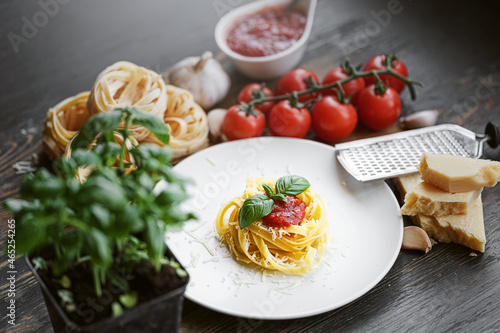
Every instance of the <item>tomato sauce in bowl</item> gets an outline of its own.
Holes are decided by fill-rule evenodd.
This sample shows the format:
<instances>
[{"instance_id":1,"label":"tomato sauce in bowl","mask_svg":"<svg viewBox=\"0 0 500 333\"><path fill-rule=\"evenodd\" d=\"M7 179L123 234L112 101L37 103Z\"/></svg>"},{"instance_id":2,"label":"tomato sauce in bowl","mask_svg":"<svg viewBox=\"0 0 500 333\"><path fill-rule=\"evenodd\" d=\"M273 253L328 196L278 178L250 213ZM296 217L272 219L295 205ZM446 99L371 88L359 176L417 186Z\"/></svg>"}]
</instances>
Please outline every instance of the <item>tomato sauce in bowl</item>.
<instances>
[{"instance_id":1,"label":"tomato sauce in bowl","mask_svg":"<svg viewBox=\"0 0 500 333\"><path fill-rule=\"evenodd\" d=\"M289 48L300 39L304 32L307 20L306 15L296 9L286 14L284 5L275 7L268 7L243 17L235 21L229 29L226 39L229 48L240 55L251 57L259 57L273 55Z\"/></svg>"}]
</instances>

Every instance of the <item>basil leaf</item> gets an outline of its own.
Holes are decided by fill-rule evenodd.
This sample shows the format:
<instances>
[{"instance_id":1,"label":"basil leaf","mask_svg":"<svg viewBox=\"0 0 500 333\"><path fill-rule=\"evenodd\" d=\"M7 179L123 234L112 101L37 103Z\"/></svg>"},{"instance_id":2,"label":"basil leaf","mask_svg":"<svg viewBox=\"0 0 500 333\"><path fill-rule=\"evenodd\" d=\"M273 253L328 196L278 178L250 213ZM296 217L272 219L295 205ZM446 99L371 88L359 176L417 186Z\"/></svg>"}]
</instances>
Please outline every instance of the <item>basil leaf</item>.
<instances>
[{"instance_id":1,"label":"basil leaf","mask_svg":"<svg viewBox=\"0 0 500 333\"><path fill-rule=\"evenodd\" d=\"M124 305L126 309L134 307L138 302L138 295L136 291L132 291L127 293L126 293L119 296L119 299L120 303Z\"/></svg>"},{"instance_id":2,"label":"basil leaf","mask_svg":"<svg viewBox=\"0 0 500 333\"><path fill-rule=\"evenodd\" d=\"M33 268L36 270L40 269L45 270L47 269L47 266L45 260L41 257L34 257L36 258L32 258L31 261L33 265Z\"/></svg>"},{"instance_id":3,"label":"basil leaf","mask_svg":"<svg viewBox=\"0 0 500 333\"><path fill-rule=\"evenodd\" d=\"M113 302L111 305L112 311L112 315L113 317L117 317L123 314L124 311L122 307L119 302Z\"/></svg>"},{"instance_id":4,"label":"basil leaf","mask_svg":"<svg viewBox=\"0 0 500 333\"><path fill-rule=\"evenodd\" d=\"M276 190L277 194L282 194L291 196L295 196L305 191L310 187L310 183L303 177L296 175L289 175L291 176L286 176L279 178L276 184Z\"/></svg>"},{"instance_id":5,"label":"basil leaf","mask_svg":"<svg viewBox=\"0 0 500 333\"><path fill-rule=\"evenodd\" d=\"M24 210L25 209L31 207L31 206L30 202L24 200L18 199L7 199L2 205L4 209L8 210L12 213L17 214Z\"/></svg>"},{"instance_id":6,"label":"basil leaf","mask_svg":"<svg viewBox=\"0 0 500 333\"><path fill-rule=\"evenodd\" d=\"M265 184L262 184L263 187L266 193L269 198L273 198L275 195L275 193L273 189L270 185L263 183Z\"/></svg>"},{"instance_id":7,"label":"basil leaf","mask_svg":"<svg viewBox=\"0 0 500 333\"><path fill-rule=\"evenodd\" d=\"M109 267L113 261L112 250L112 243L110 238L100 230L94 228L89 232L85 234L85 251L91 258L92 262L102 267Z\"/></svg>"},{"instance_id":8,"label":"basil leaf","mask_svg":"<svg viewBox=\"0 0 500 333\"><path fill-rule=\"evenodd\" d=\"M100 164L101 162L100 156L95 153L96 152L86 150L84 149L77 149L72 152L72 158L76 161L76 165L79 166L96 166ZM114 154L114 162L116 161L116 157L119 153L119 146L116 154ZM99 147L102 147L100 145L95 148ZM117 146L119 145L114 144Z\"/></svg>"},{"instance_id":9,"label":"basil leaf","mask_svg":"<svg viewBox=\"0 0 500 333\"><path fill-rule=\"evenodd\" d=\"M92 218L97 224L100 228L101 229L106 229L110 227L111 221L111 214L108 208L96 203L92 204L91 204L89 208L89 212Z\"/></svg>"},{"instance_id":10,"label":"basil leaf","mask_svg":"<svg viewBox=\"0 0 500 333\"><path fill-rule=\"evenodd\" d=\"M105 142L99 143L96 147L92 149L92 153L93 153L100 159L99 163L103 165L111 167L116 161L116 157L120 155L120 147L117 143L113 141L114 142ZM85 164L88 165L100 165L99 164L92 164ZM74 157L74 152L73 155Z\"/></svg>"},{"instance_id":11,"label":"basil leaf","mask_svg":"<svg viewBox=\"0 0 500 333\"><path fill-rule=\"evenodd\" d=\"M239 212L238 217L239 226L242 230L259 219L270 214L274 203L274 201L263 194L259 194L251 197L245 200Z\"/></svg>"},{"instance_id":12,"label":"basil leaf","mask_svg":"<svg viewBox=\"0 0 500 333\"><path fill-rule=\"evenodd\" d=\"M80 148L87 149L89 145L93 142L98 133L105 132L111 132L117 128L120 125L122 117L122 111L114 109L116 110L100 113L95 115L88 119L82 127L79 132L74 138L71 143L71 149L76 150L74 149Z\"/></svg>"},{"instance_id":13,"label":"basil leaf","mask_svg":"<svg viewBox=\"0 0 500 333\"><path fill-rule=\"evenodd\" d=\"M45 168L39 168L35 173L33 177L30 177L30 181L25 182L21 190L21 196L24 198L42 198L47 199L56 197L59 194L63 193L63 181L58 177L51 173Z\"/></svg>"},{"instance_id":14,"label":"basil leaf","mask_svg":"<svg viewBox=\"0 0 500 333\"><path fill-rule=\"evenodd\" d=\"M158 140L165 144L169 144L169 132L168 128L165 124L162 119L155 115L145 112L138 108L134 107L130 107L125 109L127 111L131 114L133 124L140 125L144 127L154 134Z\"/></svg>"},{"instance_id":15,"label":"basil leaf","mask_svg":"<svg viewBox=\"0 0 500 333\"><path fill-rule=\"evenodd\" d=\"M147 250L149 258L151 262L158 272L161 266L160 261L163 255L165 250L164 235L164 230L161 229L155 216L151 216L146 219L146 228L144 236L147 246Z\"/></svg>"},{"instance_id":16,"label":"basil leaf","mask_svg":"<svg viewBox=\"0 0 500 333\"><path fill-rule=\"evenodd\" d=\"M112 285L120 289L125 292L129 292L130 288L128 281L123 277L112 271L110 271L106 276L109 280Z\"/></svg>"},{"instance_id":17,"label":"basil leaf","mask_svg":"<svg viewBox=\"0 0 500 333\"><path fill-rule=\"evenodd\" d=\"M94 176L96 177L91 177L83 184L76 201L88 210L91 205L96 204L100 204L110 210L120 210L127 205L129 201L123 188L121 187L119 182L114 182L101 176Z\"/></svg>"},{"instance_id":18,"label":"basil leaf","mask_svg":"<svg viewBox=\"0 0 500 333\"><path fill-rule=\"evenodd\" d=\"M61 300L61 305L63 306L66 304L72 304L74 303L73 296L72 292L70 290L60 289L57 292L57 293Z\"/></svg>"},{"instance_id":19,"label":"basil leaf","mask_svg":"<svg viewBox=\"0 0 500 333\"><path fill-rule=\"evenodd\" d=\"M273 200L278 200L282 201L287 202L287 199L285 195L280 193L280 194L275 195L273 198Z\"/></svg>"}]
</instances>

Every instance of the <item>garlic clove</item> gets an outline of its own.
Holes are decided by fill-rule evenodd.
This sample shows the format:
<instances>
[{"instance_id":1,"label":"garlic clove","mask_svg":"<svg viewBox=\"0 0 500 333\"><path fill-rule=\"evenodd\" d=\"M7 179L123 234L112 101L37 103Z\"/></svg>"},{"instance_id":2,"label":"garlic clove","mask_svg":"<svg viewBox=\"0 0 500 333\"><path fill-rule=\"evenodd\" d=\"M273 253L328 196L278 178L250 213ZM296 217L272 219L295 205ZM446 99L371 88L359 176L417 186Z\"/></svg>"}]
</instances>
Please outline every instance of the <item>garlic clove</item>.
<instances>
[{"instance_id":1,"label":"garlic clove","mask_svg":"<svg viewBox=\"0 0 500 333\"><path fill-rule=\"evenodd\" d=\"M426 110L411 114L405 117L401 117L399 121L400 125L403 129L414 129L426 127L435 125L437 123L439 112L436 110Z\"/></svg>"},{"instance_id":2,"label":"garlic clove","mask_svg":"<svg viewBox=\"0 0 500 333\"><path fill-rule=\"evenodd\" d=\"M163 75L165 82L181 88L189 90L193 95L195 102L201 106L205 110L209 109L226 97L230 87L231 83L229 76L219 62L213 58L212 52L207 51L200 57L188 57L183 59L164 72Z\"/></svg>"},{"instance_id":3,"label":"garlic clove","mask_svg":"<svg viewBox=\"0 0 500 333\"><path fill-rule=\"evenodd\" d=\"M411 250L418 250L422 251L426 253L431 250L432 246L431 240L426 232L422 228L414 226L409 226L404 228L403 240L402 245L402 249Z\"/></svg>"},{"instance_id":4,"label":"garlic clove","mask_svg":"<svg viewBox=\"0 0 500 333\"><path fill-rule=\"evenodd\" d=\"M209 131L212 137L216 140L220 138L222 134L222 130L223 122L227 112L227 109L225 109L217 108L210 111L209 111L207 116Z\"/></svg>"}]
</instances>

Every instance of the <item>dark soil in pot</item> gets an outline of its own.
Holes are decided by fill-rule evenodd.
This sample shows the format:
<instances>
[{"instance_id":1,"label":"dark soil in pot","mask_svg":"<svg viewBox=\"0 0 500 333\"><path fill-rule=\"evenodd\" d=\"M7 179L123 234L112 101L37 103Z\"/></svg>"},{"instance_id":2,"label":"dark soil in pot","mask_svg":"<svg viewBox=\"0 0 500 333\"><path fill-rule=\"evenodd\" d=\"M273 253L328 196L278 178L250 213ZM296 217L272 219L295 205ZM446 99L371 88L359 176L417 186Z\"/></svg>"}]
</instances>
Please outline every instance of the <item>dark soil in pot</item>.
<instances>
[{"instance_id":1,"label":"dark soil in pot","mask_svg":"<svg viewBox=\"0 0 500 333\"><path fill-rule=\"evenodd\" d=\"M36 271L60 306L64 303L59 290L70 290L75 303L62 306L68 318L80 327L84 327L112 317L111 303L119 301L119 296L124 293L116 284L109 281L102 288L102 296L97 296L95 292L92 272L88 262L84 262L69 269L65 274L71 282L70 288L63 288L60 278L54 278L51 273L51 260L46 260L47 269L40 269ZM163 295L185 286L187 282L187 277L182 278L178 276L175 268L167 264L162 265L161 269L158 273L149 261L141 260L134 269L132 276L125 276L116 269L111 271L117 275L127 280L131 290L136 291L138 296L138 302L136 307L129 309L132 311ZM162 313L163 316L176 315L173 313ZM127 311L121 316L116 318L127 316ZM53 313L57 311L48 311Z\"/></svg>"}]
</instances>

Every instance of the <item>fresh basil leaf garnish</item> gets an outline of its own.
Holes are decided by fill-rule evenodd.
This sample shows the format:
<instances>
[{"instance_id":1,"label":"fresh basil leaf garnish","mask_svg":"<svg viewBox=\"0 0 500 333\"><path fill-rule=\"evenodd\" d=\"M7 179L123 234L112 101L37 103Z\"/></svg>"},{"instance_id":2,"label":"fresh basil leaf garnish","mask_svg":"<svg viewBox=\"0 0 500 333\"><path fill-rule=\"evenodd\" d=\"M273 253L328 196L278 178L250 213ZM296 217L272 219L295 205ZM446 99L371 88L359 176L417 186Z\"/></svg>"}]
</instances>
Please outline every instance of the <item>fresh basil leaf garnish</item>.
<instances>
[{"instance_id":1,"label":"fresh basil leaf garnish","mask_svg":"<svg viewBox=\"0 0 500 333\"><path fill-rule=\"evenodd\" d=\"M307 190L310 186L309 182L303 177L295 175L279 177L276 183L276 193L270 185L263 183L262 185L267 195L262 194L258 194L246 199L240 209L238 217L239 226L242 230L259 219L268 215L271 213L274 204L274 200L287 201L286 196L295 196Z\"/></svg>"},{"instance_id":2,"label":"fresh basil leaf garnish","mask_svg":"<svg viewBox=\"0 0 500 333\"><path fill-rule=\"evenodd\" d=\"M280 177L276 183L276 194L282 194L292 196L298 195L306 190L310 187L310 183L303 177L296 175L292 175L288 176Z\"/></svg>"},{"instance_id":3,"label":"fresh basil leaf garnish","mask_svg":"<svg viewBox=\"0 0 500 333\"><path fill-rule=\"evenodd\" d=\"M275 195L273 198L273 200L278 200L282 201L287 202L287 199L285 195L280 193L280 194Z\"/></svg>"},{"instance_id":4,"label":"fresh basil leaf garnish","mask_svg":"<svg viewBox=\"0 0 500 333\"><path fill-rule=\"evenodd\" d=\"M262 185L266 193L269 198L273 198L275 195L275 193L273 189L270 185L263 183Z\"/></svg>"},{"instance_id":5,"label":"fresh basil leaf garnish","mask_svg":"<svg viewBox=\"0 0 500 333\"><path fill-rule=\"evenodd\" d=\"M239 212L238 217L239 226L242 230L259 219L270 214L271 213L274 201L263 194L257 194L245 200Z\"/></svg>"}]
</instances>

